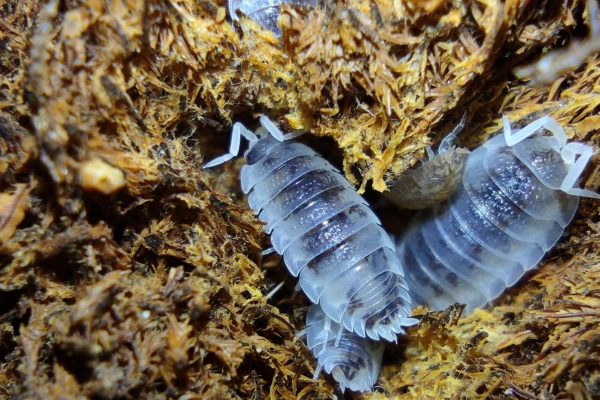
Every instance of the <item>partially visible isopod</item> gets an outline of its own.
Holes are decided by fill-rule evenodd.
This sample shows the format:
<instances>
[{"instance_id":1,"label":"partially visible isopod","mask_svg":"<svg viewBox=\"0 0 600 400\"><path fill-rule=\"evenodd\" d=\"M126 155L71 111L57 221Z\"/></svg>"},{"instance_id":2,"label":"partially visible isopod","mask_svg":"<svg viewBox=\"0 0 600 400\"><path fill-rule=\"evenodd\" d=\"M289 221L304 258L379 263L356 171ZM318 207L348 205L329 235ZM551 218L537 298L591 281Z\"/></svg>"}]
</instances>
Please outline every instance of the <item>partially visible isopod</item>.
<instances>
[{"instance_id":1,"label":"partially visible isopod","mask_svg":"<svg viewBox=\"0 0 600 400\"><path fill-rule=\"evenodd\" d=\"M359 336L346 330L340 331L340 327L323 313L318 305L313 305L309 309L306 319L306 338L308 347L318 361L314 376L315 380L322 369L330 375L339 383L342 392L347 388L353 391L365 392L371 390L377 379L379 373L384 347L382 342L376 342Z\"/></svg>"},{"instance_id":2,"label":"partially visible isopod","mask_svg":"<svg viewBox=\"0 0 600 400\"><path fill-rule=\"evenodd\" d=\"M390 190L384 194L393 203L400 207L410 209L424 209L447 200L457 188L461 180L465 161L468 154L468 150L461 148L456 148L453 143L456 137L464 126L466 113L458 125L441 142L436 155L428 146L427 151L428 159L415 168L408 171L390 185Z\"/></svg>"},{"instance_id":3,"label":"partially visible isopod","mask_svg":"<svg viewBox=\"0 0 600 400\"><path fill-rule=\"evenodd\" d=\"M504 118L504 134L495 136L471 153L467 159L462 183L449 201L420 216L397 244L398 253L405 268L406 278L415 304L426 304L435 309L443 309L456 302L466 304L468 312L496 298L508 287L513 285L529 270L535 267L542 258L556 243L575 214L580 196L600 198L600 194L576 187L577 181L593 153L592 148L580 143L568 143L564 130L551 117L543 117L512 133L508 120ZM542 128L550 132L550 136L544 135Z\"/></svg>"},{"instance_id":4,"label":"partially visible isopod","mask_svg":"<svg viewBox=\"0 0 600 400\"><path fill-rule=\"evenodd\" d=\"M583 64L588 57L600 50L600 24L598 18L598 7L597 0L587 0L587 6L590 22L590 33L589 37L583 40L575 40L566 48L552 50L533 63L515 68L513 70L514 75L521 79L525 79L536 85L550 84L562 74L575 69Z\"/></svg>"},{"instance_id":5,"label":"partially visible isopod","mask_svg":"<svg viewBox=\"0 0 600 400\"><path fill-rule=\"evenodd\" d=\"M287 4L308 7L313 7L317 5L319 0L228 0L228 9L232 20L238 20L236 10L239 10L264 28L273 32L276 36L280 36L281 32L278 25L278 20L280 13L280 4Z\"/></svg>"},{"instance_id":6,"label":"partially visible isopod","mask_svg":"<svg viewBox=\"0 0 600 400\"><path fill-rule=\"evenodd\" d=\"M332 320L363 337L393 341L398 333L404 333L403 327L414 324L416 320L409 318L411 302L403 276L402 268L395 251L395 246L366 202L353 188L337 169L307 146L288 140L293 134L285 135L264 115L260 120L265 135L260 139L238 122L234 125L230 153L208 163L206 167L214 166L233 157L239 150L240 134L250 139L252 145L245 155L247 164L241 169L241 188L248 196L249 206L265 225L265 231L270 234L273 247L279 254L283 254L285 264L292 275L299 276L300 287L313 303L318 303Z\"/></svg>"}]
</instances>

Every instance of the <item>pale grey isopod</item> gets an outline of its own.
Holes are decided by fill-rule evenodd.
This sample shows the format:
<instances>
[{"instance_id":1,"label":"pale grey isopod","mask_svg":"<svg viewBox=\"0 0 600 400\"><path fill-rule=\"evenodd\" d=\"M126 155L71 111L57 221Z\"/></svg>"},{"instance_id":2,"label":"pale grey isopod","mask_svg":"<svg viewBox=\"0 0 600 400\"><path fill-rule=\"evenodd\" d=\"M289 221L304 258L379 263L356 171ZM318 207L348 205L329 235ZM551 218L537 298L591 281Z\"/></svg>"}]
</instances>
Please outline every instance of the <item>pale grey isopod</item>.
<instances>
[{"instance_id":1,"label":"pale grey isopod","mask_svg":"<svg viewBox=\"0 0 600 400\"><path fill-rule=\"evenodd\" d=\"M241 185L243 192L248 194L249 206L265 224L265 231L270 234L273 247L279 254L283 254L285 264L292 275L299 277L300 287L312 302L319 304L325 313L335 322L363 337L393 341L398 333L404 333L404 327L417 322L409 316L411 303L402 268L395 251L395 246L366 202L353 188L337 169L307 146L288 140L293 134L285 135L266 117L261 117L262 131L259 139L239 123L234 125L231 152L206 165L212 166L231 158L238 152L240 135L252 139L251 148L245 153L246 163L241 172Z\"/></svg>"},{"instance_id":2,"label":"pale grey isopod","mask_svg":"<svg viewBox=\"0 0 600 400\"><path fill-rule=\"evenodd\" d=\"M317 367L315 371L315 379L322 370L331 375L339 384L342 391L347 388L353 391L363 392L371 390L377 379L381 365L384 346L382 342L377 342L359 336L352 332L345 330L340 331L340 326L326 316L318 305L312 305L309 309L306 319L306 336L307 346L317 360Z\"/></svg>"},{"instance_id":3,"label":"pale grey isopod","mask_svg":"<svg viewBox=\"0 0 600 400\"><path fill-rule=\"evenodd\" d=\"M461 184L449 201L421 214L412 226L398 241L397 250L403 265L413 301L417 304L426 304L435 309L443 309L456 302L466 304L467 312L484 305L498 296L508 287L513 285L529 270L535 267L542 258L556 243L575 214L580 196L600 198L597 193L576 187L577 181L593 153L592 148L580 143L569 143L563 130L551 117L543 117L512 133L508 120L504 119L504 134L497 135L472 152L467 159ZM543 135L546 130L552 135Z\"/></svg>"}]
</instances>

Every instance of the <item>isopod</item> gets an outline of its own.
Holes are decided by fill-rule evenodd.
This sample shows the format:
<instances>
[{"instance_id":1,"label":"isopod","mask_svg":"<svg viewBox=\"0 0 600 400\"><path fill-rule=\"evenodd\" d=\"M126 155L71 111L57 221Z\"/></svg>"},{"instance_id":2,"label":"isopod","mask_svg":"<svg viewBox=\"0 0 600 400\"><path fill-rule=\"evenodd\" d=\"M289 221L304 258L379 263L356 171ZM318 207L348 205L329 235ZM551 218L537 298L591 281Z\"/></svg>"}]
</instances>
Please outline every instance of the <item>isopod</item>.
<instances>
[{"instance_id":1,"label":"isopod","mask_svg":"<svg viewBox=\"0 0 600 400\"><path fill-rule=\"evenodd\" d=\"M590 22L590 36L583 40L575 40L567 47L563 49L557 49L550 52L531 64L513 69L513 74L519 78L528 80L537 85L549 84L558 78L561 74L579 67L592 54L600 51L600 25L598 19L598 9L597 0L588 0L587 5Z\"/></svg>"},{"instance_id":2,"label":"isopod","mask_svg":"<svg viewBox=\"0 0 600 400\"><path fill-rule=\"evenodd\" d=\"M456 302L466 304L467 312L484 305L501 294L505 288L512 286L529 270L535 267L542 258L556 243L574 216L580 197L600 198L598 193L576 187L577 181L593 154L592 148L578 142L567 143L566 133L552 118L545 116L513 133L507 119L503 117L504 133L493 137L468 156L461 184L449 201L421 214L413 225L397 242L397 250L404 267L412 299L417 304L425 304L434 309L443 309ZM544 136L544 130L552 134Z\"/></svg>"},{"instance_id":3,"label":"isopod","mask_svg":"<svg viewBox=\"0 0 600 400\"><path fill-rule=\"evenodd\" d=\"M394 244L367 203L332 165L307 146L287 139L293 138L295 134L284 135L267 117L261 116L262 130L257 131L261 139L239 123L234 124L229 154L223 155L204 166L211 167L234 157L239 151L240 135L250 140L250 148L245 154L246 163L241 170L241 188L248 196L248 204L261 221L265 223L265 231L270 234L273 248L283 256L285 264L292 275L299 278L299 285L312 302L320 305L326 315L346 329L355 332L360 336L394 341L397 334L404 332L403 327L416 323L415 319L409 317L411 302L403 275L403 270L396 254Z\"/></svg>"},{"instance_id":4,"label":"isopod","mask_svg":"<svg viewBox=\"0 0 600 400\"><path fill-rule=\"evenodd\" d=\"M455 139L465 125L466 113L458 125L441 142L436 155L428 146L427 151L428 159L417 167L405 173L390 186L390 190L385 193L386 197L399 207L410 209L425 209L448 199L459 185L462 175L468 151L462 148L456 148L453 143Z\"/></svg>"},{"instance_id":5,"label":"isopod","mask_svg":"<svg viewBox=\"0 0 600 400\"><path fill-rule=\"evenodd\" d=\"M278 24L278 20L280 13L280 4L287 4L308 7L313 7L318 4L318 0L228 0L228 9L232 20L238 20L236 10L239 10L245 14L265 29L272 31L278 38L281 34Z\"/></svg>"},{"instance_id":6,"label":"isopod","mask_svg":"<svg viewBox=\"0 0 600 400\"><path fill-rule=\"evenodd\" d=\"M384 346L382 342L377 342L361 337L350 331L344 330L338 338L339 326L325 315L318 305L312 305L309 309L306 319L306 339L308 347L317 360L317 367L314 374L315 380L322 370L332 375L339 384L342 392L347 388L353 391L363 392L370 391L377 379L381 365Z\"/></svg>"}]
</instances>

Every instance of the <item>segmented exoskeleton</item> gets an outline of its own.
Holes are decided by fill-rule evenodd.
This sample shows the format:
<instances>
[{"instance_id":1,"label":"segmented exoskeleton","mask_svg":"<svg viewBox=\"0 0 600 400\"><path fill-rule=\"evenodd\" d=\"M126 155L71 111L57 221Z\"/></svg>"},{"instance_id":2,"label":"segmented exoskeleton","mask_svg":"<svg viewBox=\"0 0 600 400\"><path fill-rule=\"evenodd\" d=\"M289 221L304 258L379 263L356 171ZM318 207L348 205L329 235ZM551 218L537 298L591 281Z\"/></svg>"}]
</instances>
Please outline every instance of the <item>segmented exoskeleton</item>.
<instances>
[{"instance_id":1,"label":"segmented exoskeleton","mask_svg":"<svg viewBox=\"0 0 600 400\"><path fill-rule=\"evenodd\" d=\"M333 166L308 147L300 143L284 140L294 136L283 134L267 117L261 117L262 128L272 134L258 138L239 123L234 124L231 152L206 165L210 167L229 159L238 153L240 134L251 140L251 146L245 155L247 164L241 169L241 185L243 192L248 194L249 206L265 224L265 231L271 234L272 247L283 256L288 270L295 276L299 276L300 287L313 303L318 303L332 320L360 336L375 339L396 340L396 334L404 332L403 326L412 325L417 321L408 317L410 310L410 299L403 275L402 267L395 252L394 245L365 201Z\"/></svg>"},{"instance_id":2,"label":"segmented exoskeleton","mask_svg":"<svg viewBox=\"0 0 600 400\"><path fill-rule=\"evenodd\" d=\"M448 202L420 215L407 233L402 236L397 244L398 253L405 268L406 278L415 304L426 304L435 309L443 309L456 302L466 304L468 311L484 305L501 294L504 289L514 284L524 273L537 265L547 251L554 246L575 214L580 196L600 198L597 193L575 187L579 177L593 153L592 148L580 143L569 143L563 130L551 117L543 117L513 133L508 120L504 118L504 134L495 136L471 153L467 159L461 185ZM544 129L550 132L551 136L543 135Z\"/></svg>"},{"instance_id":3,"label":"segmented exoskeleton","mask_svg":"<svg viewBox=\"0 0 600 400\"><path fill-rule=\"evenodd\" d=\"M345 330L339 335L340 327L325 315L318 305L312 305L309 309L306 319L306 339L308 347L317 360L317 367L314 374L315 380L322 369L333 376L340 386L342 392L347 388L351 390L360 392L369 391L375 383L379 373L384 346L382 342L376 342L369 339L360 337L352 332Z\"/></svg>"}]
</instances>

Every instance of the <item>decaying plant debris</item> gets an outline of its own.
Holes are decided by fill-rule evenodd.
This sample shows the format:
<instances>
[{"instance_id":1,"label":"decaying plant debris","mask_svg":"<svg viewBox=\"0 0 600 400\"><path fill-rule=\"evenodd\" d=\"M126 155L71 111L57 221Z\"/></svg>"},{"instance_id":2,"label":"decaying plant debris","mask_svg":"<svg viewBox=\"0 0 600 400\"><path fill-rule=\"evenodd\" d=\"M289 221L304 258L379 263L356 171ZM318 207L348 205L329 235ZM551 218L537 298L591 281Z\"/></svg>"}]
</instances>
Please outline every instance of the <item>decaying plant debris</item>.
<instances>
[{"instance_id":1,"label":"decaying plant debris","mask_svg":"<svg viewBox=\"0 0 600 400\"><path fill-rule=\"evenodd\" d=\"M277 258L262 259L260 252L269 242L241 196L237 181L239 161L207 173L199 168L202 162L225 151L232 120L252 122L257 114L266 113L289 129L304 129L333 138L342 151L345 174L363 191L370 182L377 191L419 160L425 146L436 142L466 110L469 124L460 139L472 148L499 129L501 112L520 125L544 113L554 116L573 138L599 147L600 55L591 56L583 67L558 77L550 86L533 86L510 75L511 69L586 34L584 1L482 0L345 1L312 12L284 6L281 19L283 43L246 18L231 26L222 1L69 1L1 0L0 19L0 398L331 398L336 390L329 379L312 380L313 360L295 334L303 325L303 299L293 295L292 280L268 302L264 295L286 275ZM501 298L494 307L461 319L459 308L442 313L422 313L424 322L386 357L378 391L364 398L591 398L600 396L600 225L598 202L584 200L568 237L529 279ZM597 189L600 185L600 167L597 156L585 185Z\"/></svg>"}]
</instances>

